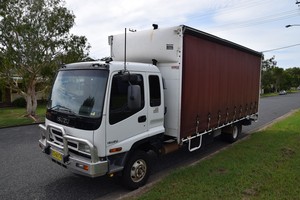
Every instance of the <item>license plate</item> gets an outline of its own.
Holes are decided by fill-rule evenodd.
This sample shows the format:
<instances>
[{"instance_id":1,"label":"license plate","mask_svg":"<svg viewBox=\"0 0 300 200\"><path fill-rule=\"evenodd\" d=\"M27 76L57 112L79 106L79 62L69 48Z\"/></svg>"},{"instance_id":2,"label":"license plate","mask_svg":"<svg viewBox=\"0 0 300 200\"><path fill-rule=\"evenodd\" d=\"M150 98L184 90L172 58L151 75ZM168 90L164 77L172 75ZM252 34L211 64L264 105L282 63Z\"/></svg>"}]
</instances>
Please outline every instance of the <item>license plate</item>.
<instances>
[{"instance_id":1,"label":"license plate","mask_svg":"<svg viewBox=\"0 0 300 200\"><path fill-rule=\"evenodd\" d=\"M52 158L54 158L56 160L60 161L61 163L62 159L62 154L54 150L52 150L51 154Z\"/></svg>"}]
</instances>

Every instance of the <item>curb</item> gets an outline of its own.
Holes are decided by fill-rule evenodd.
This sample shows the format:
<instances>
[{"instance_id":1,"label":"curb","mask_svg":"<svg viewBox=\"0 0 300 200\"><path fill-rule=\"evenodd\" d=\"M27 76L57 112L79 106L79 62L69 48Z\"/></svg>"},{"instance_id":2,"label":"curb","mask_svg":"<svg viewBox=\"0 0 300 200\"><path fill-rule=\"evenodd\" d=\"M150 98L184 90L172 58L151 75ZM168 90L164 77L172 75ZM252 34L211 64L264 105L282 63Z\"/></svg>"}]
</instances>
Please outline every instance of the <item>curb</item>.
<instances>
[{"instance_id":1,"label":"curb","mask_svg":"<svg viewBox=\"0 0 300 200\"><path fill-rule=\"evenodd\" d=\"M12 128L21 127L35 125L43 124L46 122L38 122L34 123L28 124L15 125L3 127L0 127L0 131L2 129Z\"/></svg>"}]
</instances>

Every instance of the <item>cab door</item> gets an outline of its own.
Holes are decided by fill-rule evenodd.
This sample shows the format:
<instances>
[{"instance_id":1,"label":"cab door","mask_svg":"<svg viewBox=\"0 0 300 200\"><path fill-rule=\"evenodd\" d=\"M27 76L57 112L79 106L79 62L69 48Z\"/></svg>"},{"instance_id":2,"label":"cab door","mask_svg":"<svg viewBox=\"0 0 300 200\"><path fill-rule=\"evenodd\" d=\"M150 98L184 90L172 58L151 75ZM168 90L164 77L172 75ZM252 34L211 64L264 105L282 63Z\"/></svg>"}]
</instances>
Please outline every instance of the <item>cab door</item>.
<instances>
[{"instance_id":1,"label":"cab door","mask_svg":"<svg viewBox=\"0 0 300 200\"><path fill-rule=\"evenodd\" d=\"M163 90L161 75L157 73L148 73L148 78L147 76L148 82L149 101L148 106L148 125L149 133L150 135L154 135L158 133L162 133L165 132L164 125L164 114L165 110L164 105L164 97L162 92Z\"/></svg>"},{"instance_id":2,"label":"cab door","mask_svg":"<svg viewBox=\"0 0 300 200\"><path fill-rule=\"evenodd\" d=\"M138 137L142 137L142 133L147 134L148 129L147 108L147 96L148 94L145 89L145 83L146 77L145 73L135 73L131 72L129 78L124 77L124 74L115 73L112 77L111 85L110 90L108 111L106 131L106 143L108 154L111 154L110 150L114 148L122 147L122 151L126 151L126 144L130 149L130 141L134 140ZM129 86L133 86L140 89L140 106L135 108L127 104L130 100L133 91L129 91Z\"/></svg>"}]
</instances>

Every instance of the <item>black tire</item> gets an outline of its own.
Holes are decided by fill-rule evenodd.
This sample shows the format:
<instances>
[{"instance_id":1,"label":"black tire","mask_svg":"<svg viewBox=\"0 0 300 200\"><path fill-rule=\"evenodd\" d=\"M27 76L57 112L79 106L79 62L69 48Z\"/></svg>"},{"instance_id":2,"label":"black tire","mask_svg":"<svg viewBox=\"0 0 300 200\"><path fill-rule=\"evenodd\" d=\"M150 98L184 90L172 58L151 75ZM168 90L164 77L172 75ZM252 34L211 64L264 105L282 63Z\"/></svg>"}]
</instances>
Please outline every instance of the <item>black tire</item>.
<instances>
[{"instance_id":1,"label":"black tire","mask_svg":"<svg viewBox=\"0 0 300 200\"><path fill-rule=\"evenodd\" d=\"M222 138L226 141L230 143L233 143L237 141L242 130L242 125L240 123L236 123L231 126L229 130L230 130L229 133L227 128L227 132L223 133L222 134Z\"/></svg>"},{"instance_id":2,"label":"black tire","mask_svg":"<svg viewBox=\"0 0 300 200\"><path fill-rule=\"evenodd\" d=\"M122 178L122 182L125 187L131 190L134 190L146 184L147 181L151 172L150 159L149 155L145 152L140 150L137 150L131 155L124 168Z\"/></svg>"}]
</instances>

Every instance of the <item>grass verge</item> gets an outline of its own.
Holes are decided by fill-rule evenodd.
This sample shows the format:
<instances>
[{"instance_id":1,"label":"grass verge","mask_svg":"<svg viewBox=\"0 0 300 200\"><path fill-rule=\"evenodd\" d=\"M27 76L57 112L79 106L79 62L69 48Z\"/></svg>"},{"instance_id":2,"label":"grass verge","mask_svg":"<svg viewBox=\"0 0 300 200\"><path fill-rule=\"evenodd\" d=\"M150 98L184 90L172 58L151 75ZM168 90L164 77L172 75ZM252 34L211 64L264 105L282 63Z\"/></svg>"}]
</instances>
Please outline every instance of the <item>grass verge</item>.
<instances>
[{"instance_id":1,"label":"grass verge","mask_svg":"<svg viewBox=\"0 0 300 200\"><path fill-rule=\"evenodd\" d=\"M278 93L267 93L266 94L262 94L259 96L263 98L266 97L270 97L277 96L280 94ZM300 91L298 90L293 89L295 90L290 90L286 91L289 93L287 94L297 93Z\"/></svg>"},{"instance_id":2,"label":"grass verge","mask_svg":"<svg viewBox=\"0 0 300 200\"><path fill-rule=\"evenodd\" d=\"M225 150L210 158L200 162L193 166L176 170L157 184L149 191L136 199L170 199L174 200L191 199L286 199L299 199L300 189L299 185L300 179L300 111L297 111L295 114L287 118L260 132L254 133L247 139Z\"/></svg>"},{"instance_id":3,"label":"grass verge","mask_svg":"<svg viewBox=\"0 0 300 200\"><path fill-rule=\"evenodd\" d=\"M31 124L34 123L34 120L30 118L26 117L25 118L26 113L26 109L24 108L15 108L10 107L8 108L0 108L0 128L8 127L12 126L21 125ZM38 105L36 112L41 122L44 121L46 109L46 105L44 104L40 104L42 105Z\"/></svg>"},{"instance_id":4,"label":"grass verge","mask_svg":"<svg viewBox=\"0 0 300 200\"><path fill-rule=\"evenodd\" d=\"M268 93L266 94L261 94L260 97L270 97L277 96L280 94L276 93Z\"/></svg>"}]
</instances>

